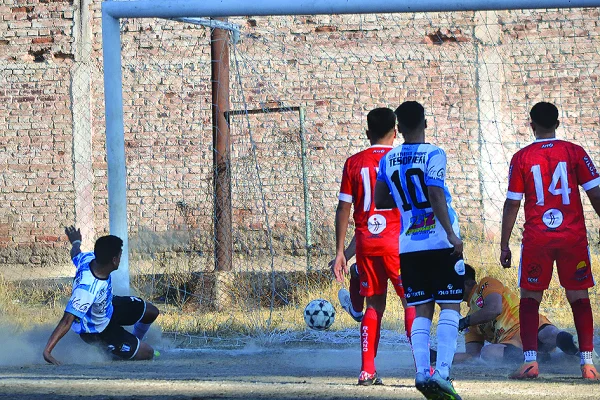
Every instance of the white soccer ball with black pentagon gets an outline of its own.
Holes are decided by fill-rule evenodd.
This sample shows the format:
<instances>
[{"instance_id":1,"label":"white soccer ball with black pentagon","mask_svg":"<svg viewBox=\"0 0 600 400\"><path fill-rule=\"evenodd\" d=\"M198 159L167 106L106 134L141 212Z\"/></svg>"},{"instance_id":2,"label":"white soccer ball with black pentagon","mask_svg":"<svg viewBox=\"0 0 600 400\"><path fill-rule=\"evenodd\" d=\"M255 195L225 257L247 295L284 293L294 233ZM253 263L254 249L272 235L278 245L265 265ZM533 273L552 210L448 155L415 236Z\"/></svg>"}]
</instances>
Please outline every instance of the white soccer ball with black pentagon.
<instances>
[{"instance_id":1,"label":"white soccer ball with black pentagon","mask_svg":"<svg viewBox=\"0 0 600 400\"><path fill-rule=\"evenodd\" d=\"M309 328L320 331L328 329L334 322L336 313L335 309L331 303L324 299L314 299L304 308L304 320Z\"/></svg>"}]
</instances>

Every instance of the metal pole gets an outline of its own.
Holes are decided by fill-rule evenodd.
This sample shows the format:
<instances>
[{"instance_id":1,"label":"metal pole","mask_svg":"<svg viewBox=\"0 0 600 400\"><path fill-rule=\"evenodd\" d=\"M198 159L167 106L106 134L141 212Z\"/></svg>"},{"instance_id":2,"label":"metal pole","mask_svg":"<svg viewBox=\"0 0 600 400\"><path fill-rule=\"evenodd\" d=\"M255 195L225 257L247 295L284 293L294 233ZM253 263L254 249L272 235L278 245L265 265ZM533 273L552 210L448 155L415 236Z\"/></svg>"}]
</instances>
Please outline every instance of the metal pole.
<instances>
[{"instance_id":1,"label":"metal pole","mask_svg":"<svg viewBox=\"0 0 600 400\"><path fill-rule=\"evenodd\" d=\"M301 158L303 185L304 206L305 220L305 231L306 253L307 271L312 270L312 229L310 216L311 212L308 181L307 166L307 149L305 137L305 108L300 106L299 111L300 128Z\"/></svg>"},{"instance_id":2,"label":"metal pole","mask_svg":"<svg viewBox=\"0 0 600 400\"><path fill-rule=\"evenodd\" d=\"M112 284L115 294L122 295L129 294L130 285L129 280L129 260L127 216L125 148L124 135L123 105L121 59L120 25L119 20L108 15L103 10L102 29L104 77L106 136L107 165L108 173L108 193L109 225L110 233L121 238L124 242L120 265L118 270L112 273Z\"/></svg>"},{"instance_id":3,"label":"metal pole","mask_svg":"<svg viewBox=\"0 0 600 400\"><path fill-rule=\"evenodd\" d=\"M227 30L219 29L213 29L211 35L211 72L212 94L213 142L213 159L214 175L213 179L214 197L214 223L215 245L215 271L228 271L232 269L232 219L231 194L230 145L230 135L228 123L224 114L229 111L229 34Z\"/></svg>"}]
</instances>

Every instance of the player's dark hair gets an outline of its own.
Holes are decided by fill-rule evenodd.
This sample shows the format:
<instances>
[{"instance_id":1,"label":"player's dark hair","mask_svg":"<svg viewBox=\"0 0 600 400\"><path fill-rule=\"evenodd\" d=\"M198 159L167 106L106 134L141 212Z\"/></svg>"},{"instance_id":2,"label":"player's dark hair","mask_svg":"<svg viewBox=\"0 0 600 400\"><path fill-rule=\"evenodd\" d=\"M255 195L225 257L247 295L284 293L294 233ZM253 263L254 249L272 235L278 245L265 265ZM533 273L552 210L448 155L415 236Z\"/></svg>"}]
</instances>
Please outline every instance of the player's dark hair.
<instances>
[{"instance_id":1,"label":"player's dark hair","mask_svg":"<svg viewBox=\"0 0 600 400\"><path fill-rule=\"evenodd\" d=\"M398 120L398 124L401 131L412 131L419 127L419 126L425 119L425 112L423 106L419 103L415 101L406 101L401 104L395 111L396 116Z\"/></svg>"},{"instance_id":2,"label":"player's dark hair","mask_svg":"<svg viewBox=\"0 0 600 400\"><path fill-rule=\"evenodd\" d=\"M467 281L471 281L469 280L476 281L476 272L474 268L470 265L466 263L464 264L465 268L464 280Z\"/></svg>"},{"instance_id":3,"label":"player's dark hair","mask_svg":"<svg viewBox=\"0 0 600 400\"><path fill-rule=\"evenodd\" d=\"M530 116L532 121L542 127L547 129L551 129L555 127L558 120L558 111L557 107L553 104L548 102L539 102L533 106L530 112Z\"/></svg>"},{"instance_id":4,"label":"player's dark hair","mask_svg":"<svg viewBox=\"0 0 600 400\"><path fill-rule=\"evenodd\" d=\"M112 235L108 235L99 238L95 241L94 252L96 260L99 264L106 264L110 262L114 257L118 257L123 245L123 240L116 236Z\"/></svg>"},{"instance_id":5,"label":"player's dark hair","mask_svg":"<svg viewBox=\"0 0 600 400\"><path fill-rule=\"evenodd\" d=\"M394 129L396 122L396 118L394 113L391 109L384 107L380 108L376 108L370 111L367 116L367 125L370 135L371 140L377 141L385 137L390 131Z\"/></svg>"}]
</instances>

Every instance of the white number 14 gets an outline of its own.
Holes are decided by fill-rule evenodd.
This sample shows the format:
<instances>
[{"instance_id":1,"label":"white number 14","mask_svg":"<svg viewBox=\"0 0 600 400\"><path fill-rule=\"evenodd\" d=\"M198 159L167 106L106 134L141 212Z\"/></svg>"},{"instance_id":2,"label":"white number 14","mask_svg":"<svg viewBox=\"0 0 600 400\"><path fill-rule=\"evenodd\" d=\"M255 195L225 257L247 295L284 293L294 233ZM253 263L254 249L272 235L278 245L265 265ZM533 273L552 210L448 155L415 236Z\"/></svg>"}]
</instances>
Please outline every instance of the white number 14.
<instances>
[{"instance_id":1,"label":"white number 14","mask_svg":"<svg viewBox=\"0 0 600 400\"><path fill-rule=\"evenodd\" d=\"M556 196L562 196L562 203L566 205L570 204L569 194L572 192L568 185L567 162L559 162L553 173L551 184L548 188L549 193ZM533 173L536 195L537 199L536 204L543 206L544 204L544 189L540 165L532 165L531 172ZM558 189L557 187L560 181L560 186Z\"/></svg>"}]
</instances>

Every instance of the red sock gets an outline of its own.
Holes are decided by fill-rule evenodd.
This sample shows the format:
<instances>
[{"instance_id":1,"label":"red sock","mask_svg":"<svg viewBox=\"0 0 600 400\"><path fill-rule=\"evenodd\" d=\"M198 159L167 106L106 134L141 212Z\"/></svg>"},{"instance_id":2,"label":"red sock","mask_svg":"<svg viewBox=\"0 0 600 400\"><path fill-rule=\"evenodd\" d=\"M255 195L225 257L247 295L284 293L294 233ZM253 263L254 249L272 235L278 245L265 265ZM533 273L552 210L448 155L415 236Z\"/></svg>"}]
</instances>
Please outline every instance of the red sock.
<instances>
[{"instance_id":1,"label":"red sock","mask_svg":"<svg viewBox=\"0 0 600 400\"><path fill-rule=\"evenodd\" d=\"M540 303L531 298L521 298L520 303L519 317L520 321L520 334L523 347L523 351L537 351L538 347L538 337L537 333L539 325L539 307Z\"/></svg>"},{"instance_id":2,"label":"red sock","mask_svg":"<svg viewBox=\"0 0 600 400\"><path fill-rule=\"evenodd\" d=\"M366 311L361 323L361 335L360 339L361 343L361 353L362 365L361 370L373 375L375 371L375 360L378 338L378 326L380 326L381 322L380 314L374 309L369 307Z\"/></svg>"},{"instance_id":3,"label":"red sock","mask_svg":"<svg viewBox=\"0 0 600 400\"><path fill-rule=\"evenodd\" d=\"M382 321L383 313L381 313L377 312L377 334L375 344L375 348L374 357L377 357L378 347L380 339L381 333L381 325Z\"/></svg>"},{"instance_id":4,"label":"red sock","mask_svg":"<svg viewBox=\"0 0 600 400\"><path fill-rule=\"evenodd\" d=\"M350 297L353 309L357 312L362 312L364 307L364 296L360 295L360 280L358 276L353 276L351 275L349 287Z\"/></svg>"},{"instance_id":5,"label":"red sock","mask_svg":"<svg viewBox=\"0 0 600 400\"><path fill-rule=\"evenodd\" d=\"M580 299L570 304L571 306L578 338L580 351L593 351L593 316L589 299Z\"/></svg>"},{"instance_id":6,"label":"red sock","mask_svg":"<svg viewBox=\"0 0 600 400\"><path fill-rule=\"evenodd\" d=\"M410 342L412 326L414 320L416 316L416 308L413 306L404 309L404 321L406 334Z\"/></svg>"}]
</instances>

